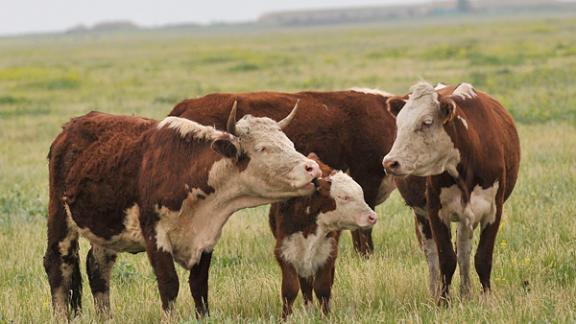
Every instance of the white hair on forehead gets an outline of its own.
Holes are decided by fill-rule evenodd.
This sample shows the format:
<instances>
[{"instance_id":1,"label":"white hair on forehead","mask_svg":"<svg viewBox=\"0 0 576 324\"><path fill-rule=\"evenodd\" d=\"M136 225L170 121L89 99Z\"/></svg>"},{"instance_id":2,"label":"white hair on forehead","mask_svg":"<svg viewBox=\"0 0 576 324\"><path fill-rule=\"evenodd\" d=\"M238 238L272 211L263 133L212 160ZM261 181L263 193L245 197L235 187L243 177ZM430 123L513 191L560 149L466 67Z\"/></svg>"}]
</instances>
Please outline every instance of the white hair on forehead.
<instances>
[{"instance_id":1,"label":"white hair on forehead","mask_svg":"<svg viewBox=\"0 0 576 324\"><path fill-rule=\"evenodd\" d=\"M331 191L334 193L344 193L349 194L353 196L357 199L363 199L363 192L361 186L351 177L347 174L341 171L339 171L329 177L332 182Z\"/></svg>"},{"instance_id":2,"label":"white hair on forehead","mask_svg":"<svg viewBox=\"0 0 576 324\"><path fill-rule=\"evenodd\" d=\"M432 96L437 95L433 86L429 83L425 81L420 81L414 85L410 88L410 93L411 91L409 98L413 100L415 100L422 97L428 96Z\"/></svg>"},{"instance_id":3,"label":"white hair on forehead","mask_svg":"<svg viewBox=\"0 0 576 324\"><path fill-rule=\"evenodd\" d=\"M236 127L236 132L240 135L247 135L254 132L269 132L281 130L277 122L267 117L255 117L251 115L246 115L237 122Z\"/></svg>"}]
</instances>

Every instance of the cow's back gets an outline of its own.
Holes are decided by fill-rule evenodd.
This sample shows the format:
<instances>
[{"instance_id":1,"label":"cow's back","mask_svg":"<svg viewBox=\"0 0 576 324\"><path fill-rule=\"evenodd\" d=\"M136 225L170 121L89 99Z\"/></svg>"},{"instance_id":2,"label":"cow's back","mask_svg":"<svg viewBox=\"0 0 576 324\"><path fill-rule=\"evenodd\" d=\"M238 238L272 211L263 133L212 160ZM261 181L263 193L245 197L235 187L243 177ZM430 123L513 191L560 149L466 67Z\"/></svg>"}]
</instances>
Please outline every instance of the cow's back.
<instances>
[{"instance_id":1,"label":"cow's back","mask_svg":"<svg viewBox=\"0 0 576 324\"><path fill-rule=\"evenodd\" d=\"M229 111L235 99L238 101L238 117L248 114L261 117L265 116L279 121L288 115L298 99L299 101L299 110L295 118L285 130L286 134L294 143L297 150L304 154L315 152L325 162L333 168L345 170L349 169L368 170L380 178L385 177L380 162L390 148L393 141L395 128L393 119L386 110L386 97L352 91L339 91L335 92L308 92L292 93L266 92L231 94L213 94L198 98L185 100L177 105L169 115L187 118L206 125L213 125L217 128L224 129Z\"/></svg>"},{"instance_id":2,"label":"cow's back","mask_svg":"<svg viewBox=\"0 0 576 324\"><path fill-rule=\"evenodd\" d=\"M156 122L148 119L128 116L117 116L96 112L92 112L73 119L64 126L62 131L52 143L49 155L49 169L51 204L55 204L64 200L75 210L83 210L82 214L74 215L74 220L79 226L92 228L103 237L110 237L122 228L123 211L135 201L137 192L136 179L141 160L141 137L144 132L154 126Z\"/></svg>"},{"instance_id":3,"label":"cow's back","mask_svg":"<svg viewBox=\"0 0 576 324\"><path fill-rule=\"evenodd\" d=\"M503 169L505 173L504 201L508 198L516 183L519 169L520 157L520 146L518 134L512 117L504 107L495 99L483 92L475 90L476 96L472 98L454 98L459 110L459 114L463 115L466 131L477 134L477 138L473 138L471 142L464 145L474 147L479 156L474 156L475 167L481 169L486 174L495 173L494 177ZM445 95L452 93L456 87L446 87L438 92Z\"/></svg>"}]
</instances>

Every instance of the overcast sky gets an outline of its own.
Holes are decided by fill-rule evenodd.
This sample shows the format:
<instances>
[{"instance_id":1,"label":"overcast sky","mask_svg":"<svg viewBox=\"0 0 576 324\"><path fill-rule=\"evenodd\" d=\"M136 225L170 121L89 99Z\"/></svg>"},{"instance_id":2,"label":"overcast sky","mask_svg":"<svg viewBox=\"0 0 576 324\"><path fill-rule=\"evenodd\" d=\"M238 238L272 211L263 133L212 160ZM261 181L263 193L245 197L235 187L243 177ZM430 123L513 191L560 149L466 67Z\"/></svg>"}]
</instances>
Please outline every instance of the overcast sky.
<instances>
[{"instance_id":1,"label":"overcast sky","mask_svg":"<svg viewBox=\"0 0 576 324\"><path fill-rule=\"evenodd\" d=\"M262 14L270 11L304 9L311 8L326 8L373 5L399 4L429 2L425 0L186 0L159 0L155 1L145 0L0 0L0 35L24 33L29 32L42 32L63 30L75 25L82 24L89 26L97 22L115 20L129 20L141 25L150 26L172 23L191 22L201 23L220 22L233 22L253 20Z\"/></svg>"}]
</instances>

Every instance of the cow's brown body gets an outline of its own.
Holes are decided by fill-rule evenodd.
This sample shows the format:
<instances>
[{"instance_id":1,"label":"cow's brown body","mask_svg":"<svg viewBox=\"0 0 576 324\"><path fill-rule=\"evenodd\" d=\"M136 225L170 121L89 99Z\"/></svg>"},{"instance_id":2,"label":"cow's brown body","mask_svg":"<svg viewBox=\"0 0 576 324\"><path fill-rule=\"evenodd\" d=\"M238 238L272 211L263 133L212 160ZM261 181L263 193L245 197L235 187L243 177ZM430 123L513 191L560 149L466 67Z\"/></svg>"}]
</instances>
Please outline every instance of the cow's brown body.
<instances>
[{"instance_id":1,"label":"cow's brown body","mask_svg":"<svg viewBox=\"0 0 576 324\"><path fill-rule=\"evenodd\" d=\"M373 208L385 200L394 188L391 180L386 176L381 164L382 159L393 143L395 127L393 118L386 111L387 94L373 94L356 91L339 91L335 92L309 92L291 93L265 92L230 94L213 94L198 98L186 100L178 104L169 115L187 118L221 129L227 121L221 116L234 100L238 100L238 115L249 114L256 116L265 116L278 120L288 113L295 100L300 99L300 113L284 131L294 143L297 150L305 155L313 151L327 164L334 169L347 170L353 179L360 184L364 192L366 202ZM374 250L370 230L364 231L353 231L354 248L362 254L369 254Z\"/></svg>"},{"instance_id":2,"label":"cow's brown body","mask_svg":"<svg viewBox=\"0 0 576 324\"><path fill-rule=\"evenodd\" d=\"M237 123L243 127L239 137L181 118L169 117L160 123L149 119L93 112L71 120L53 142L49 152L50 196L48 223L48 247L43 261L50 285L55 312L66 315L70 306L76 312L81 305L81 280L79 268L78 243L79 234L88 239L92 245L87 258L88 275L97 310L106 314L109 308L109 285L111 269L119 252L147 252L158 282L163 308L167 311L179 292L179 281L174 266L175 261L191 271L189 282L199 315L207 313L207 278L197 273L208 274L212 249L220 235L221 228L233 212L239 209L268 203L312 192L314 186L309 182L320 174L318 165L295 151L291 143L273 120L247 116ZM245 146L263 143L264 134L271 134L268 139L276 153L272 157L289 161L284 165L298 175L303 187L283 182L289 178L273 177L260 181L257 171L251 175L249 170L260 170L273 164L261 163L259 167L251 166L257 160L252 153L236 148L245 136ZM267 189L266 195L258 194L250 179L256 179L260 188Z\"/></svg>"},{"instance_id":3,"label":"cow's brown body","mask_svg":"<svg viewBox=\"0 0 576 324\"><path fill-rule=\"evenodd\" d=\"M483 220L473 225L481 224L480 240L475 257L475 268L485 292L490 291L490 277L495 239L502 214L503 205L512 192L516 182L519 168L520 154L519 139L512 118L498 102L483 92L468 89L468 95L453 95L457 87L449 86L436 91L440 98L451 98L455 103L455 114L452 119L444 124L444 128L460 154L461 159L457 166L457 176L447 171L441 174L424 177L411 176L397 180L398 189L408 205L415 210L417 233L421 243L434 239L437 249L439 264L439 275L434 268L435 250L427 251L430 268L431 292L442 299L447 297L450 284L458 261L463 282L461 292L466 296L469 292L466 258L457 255L451 242L450 221L457 220L442 218L443 213L451 207L446 203L449 199L449 187L461 196L460 202L463 207L474 204L479 192L493 188L496 183L494 220ZM435 274L440 282L435 286ZM385 160L385 166L392 163Z\"/></svg>"}]
</instances>

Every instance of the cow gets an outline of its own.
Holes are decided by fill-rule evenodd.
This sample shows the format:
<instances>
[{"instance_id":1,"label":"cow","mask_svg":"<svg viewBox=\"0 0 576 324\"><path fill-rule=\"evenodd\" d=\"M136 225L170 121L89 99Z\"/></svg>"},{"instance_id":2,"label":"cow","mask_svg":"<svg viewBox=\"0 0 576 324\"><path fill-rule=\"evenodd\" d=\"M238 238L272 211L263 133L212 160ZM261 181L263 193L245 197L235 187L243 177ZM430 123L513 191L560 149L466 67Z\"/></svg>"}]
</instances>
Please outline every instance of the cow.
<instances>
[{"instance_id":1,"label":"cow","mask_svg":"<svg viewBox=\"0 0 576 324\"><path fill-rule=\"evenodd\" d=\"M485 293L489 293L491 288L490 279L495 240L502 215L503 205L512 193L518 176L520 157L519 139L512 117L498 101L467 83L463 83L456 86L439 86L435 88L423 81L412 86L410 95L390 97L387 102L388 110L396 119L397 131L394 143L390 151L383 160L383 166L388 173L404 178L397 180L398 189L408 205L413 208L416 218L417 232L428 262L430 278L430 291L439 303L446 303L453 274L458 263L461 280L460 293L464 300L471 295L471 285L469 271L473 231L480 224L480 238L474 259L476 270ZM457 222L456 254L451 243L451 222Z\"/></svg>"},{"instance_id":2,"label":"cow","mask_svg":"<svg viewBox=\"0 0 576 324\"><path fill-rule=\"evenodd\" d=\"M223 128L225 121L221 116L234 99L239 101L238 114L251 114L255 116L266 116L277 120L290 111L292 101L300 100L300 113L285 131L287 135L295 144L296 149L304 154L315 152L326 164L335 169L347 171L354 180L359 183L363 190L366 202L372 208L386 200L395 187L392 177L387 177L381 165L382 159L392 146L395 130L395 122L386 109L386 100L392 94L376 89L354 88L347 91L283 93L279 92L227 93L211 94L198 98L184 100L175 106L169 115L196 120L204 124ZM366 256L373 252L374 248L370 229L352 231L355 250Z\"/></svg>"},{"instance_id":3,"label":"cow","mask_svg":"<svg viewBox=\"0 0 576 324\"><path fill-rule=\"evenodd\" d=\"M87 256L86 267L97 313L109 317L110 302L109 297L110 274L118 252L140 253L146 251L157 280L163 309L168 315L180 288L174 261L190 271L189 283L198 314L208 314L208 279L196 276L210 266L210 255L228 218L239 209L256 206L312 193L315 189L314 183L321 174L318 164L297 152L293 144L282 131L296 115L297 106L281 121L247 115L236 121L237 104L233 103L224 132L180 117L167 117L160 122L140 117L119 116L96 112L72 119L52 143L49 154L49 187L48 242L43 264L49 280L54 312L67 317L70 311L75 314L81 307L81 279L79 267L78 238L82 236L90 241L91 247Z\"/></svg>"},{"instance_id":4,"label":"cow","mask_svg":"<svg viewBox=\"0 0 576 324\"><path fill-rule=\"evenodd\" d=\"M338 251L338 242L341 230L346 229L371 228L376 222L377 218L376 213L365 203L362 188L348 175L341 171L336 171L320 161L315 154L311 152L308 156L319 164L322 171L322 177L318 179L317 190L310 196L292 198L284 202L273 204L270 210L269 217L270 226L276 241L274 253L282 273L282 316L285 320L292 312L292 306L299 290L302 290L305 305L312 304L312 289L320 302L323 314L328 314L330 310L330 301L335 269L335 263Z\"/></svg>"}]
</instances>

